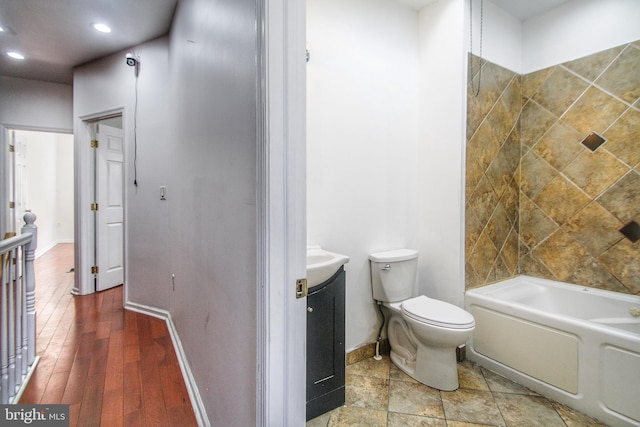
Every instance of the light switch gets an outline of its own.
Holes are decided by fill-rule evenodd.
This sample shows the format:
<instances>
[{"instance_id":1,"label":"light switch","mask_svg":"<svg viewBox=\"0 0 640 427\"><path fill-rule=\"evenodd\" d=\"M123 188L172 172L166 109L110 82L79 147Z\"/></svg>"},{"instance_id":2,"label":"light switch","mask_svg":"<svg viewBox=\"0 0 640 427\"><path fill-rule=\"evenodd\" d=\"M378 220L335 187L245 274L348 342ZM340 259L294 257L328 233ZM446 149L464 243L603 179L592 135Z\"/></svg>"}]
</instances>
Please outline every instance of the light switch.
<instances>
[{"instance_id":1,"label":"light switch","mask_svg":"<svg viewBox=\"0 0 640 427\"><path fill-rule=\"evenodd\" d=\"M160 200L162 201L166 200L166 186L160 186Z\"/></svg>"}]
</instances>

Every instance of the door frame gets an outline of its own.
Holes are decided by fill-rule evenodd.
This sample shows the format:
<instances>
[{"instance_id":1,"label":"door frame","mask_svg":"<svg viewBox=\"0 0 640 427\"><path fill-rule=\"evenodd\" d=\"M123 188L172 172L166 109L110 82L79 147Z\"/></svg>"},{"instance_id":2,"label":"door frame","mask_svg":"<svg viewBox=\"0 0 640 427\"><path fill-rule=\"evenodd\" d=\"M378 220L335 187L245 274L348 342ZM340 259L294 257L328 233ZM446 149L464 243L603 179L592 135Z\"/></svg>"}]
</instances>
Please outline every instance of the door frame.
<instances>
[{"instance_id":1,"label":"door frame","mask_svg":"<svg viewBox=\"0 0 640 427\"><path fill-rule=\"evenodd\" d=\"M125 124L125 107L121 107L81 116L75 121L75 145L74 149L75 157L75 242L75 281L72 295L87 295L95 292L95 285L94 276L91 272L91 266L95 260L95 217L90 208L94 195L94 183L95 179L91 143L94 136L95 124L101 120L117 116L122 116L123 122L123 132L125 148L127 144ZM128 231L127 227L128 221L127 209L125 204L124 213L124 245L123 250L125 302L128 280ZM127 183L127 158L125 149L124 162L124 179ZM127 185L124 189L124 200L127 201Z\"/></svg>"},{"instance_id":2,"label":"door frame","mask_svg":"<svg viewBox=\"0 0 640 427\"><path fill-rule=\"evenodd\" d=\"M74 145L75 143L74 129L55 128L23 125L17 125L10 123L0 123L0 218L0 240L8 228L10 228L10 222L14 216L14 212L9 208L10 194L8 187L11 180L8 176L9 155L5 148L8 148L10 141L9 133L12 131L22 131L50 133L74 135ZM74 155L74 169L76 164L76 159ZM34 212L37 216L39 212ZM20 232L19 228L16 233Z\"/></svg>"},{"instance_id":3,"label":"door frame","mask_svg":"<svg viewBox=\"0 0 640 427\"><path fill-rule=\"evenodd\" d=\"M9 207L10 197L9 183L13 181L8 176L9 172L10 156L8 151L9 137L9 133L11 129L0 124L0 168L3 172L0 175L0 240L4 237L5 232L8 231L10 218L14 216L12 211Z\"/></svg>"},{"instance_id":4,"label":"door frame","mask_svg":"<svg viewBox=\"0 0 640 427\"><path fill-rule=\"evenodd\" d=\"M126 270L124 263L124 214L126 202L124 195L125 182L124 177L124 159L125 149L124 130L107 124L108 120L100 120L90 124L94 140L98 140L98 146L93 149L94 169L94 201L100 208L94 212L94 230L96 238L94 265L98 267L100 273L95 276L95 291L102 291L124 284L124 274ZM118 212L116 221L120 223L120 241L115 245L112 241L112 235L107 230L108 218L114 220L114 210ZM114 273L110 268L115 266L108 265L112 251L117 248L120 252L121 264L115 269L119 272ZM120 167L120 185L114 186L113 176L108 173L113 162L117 162ZM115 189L119 188L121 198L119 207L111 206L111 189ZM120 138L120 152L116 155L111 143L111 137ZM122 115L116 117L122 119Z\"/></svg>"},{"instance_id":5,"label":"door frame","mask_svg":"<svg viewBox=\"0 0 640 427\"><path fill-rule=\"evenodd\" d=\"M280 425L285 426L304 425L306 418L306 297L297 299L295 295L296 279L306 278L306 63L305 58L306 36L306 2L297 0L258 0L258 85L257 116L258 220L257 262L258 282L257 316L258 330L257 357L256 426Z\"/></svg>"}]
</instances>

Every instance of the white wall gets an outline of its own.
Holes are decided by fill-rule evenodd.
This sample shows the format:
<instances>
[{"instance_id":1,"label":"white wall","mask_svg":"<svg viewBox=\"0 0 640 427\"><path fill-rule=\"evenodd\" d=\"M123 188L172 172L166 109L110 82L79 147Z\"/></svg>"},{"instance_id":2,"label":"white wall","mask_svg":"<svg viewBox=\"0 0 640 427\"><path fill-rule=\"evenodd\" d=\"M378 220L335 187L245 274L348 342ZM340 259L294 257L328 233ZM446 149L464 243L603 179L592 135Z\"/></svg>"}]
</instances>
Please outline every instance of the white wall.
<instances>
[{"instance_id":1,"label":"white wall","mask_svg":"<svg viewBox=\"0 0 640 427\"><path fill-rule=\"evenodd\" d=\"M522 68L522 23L517 19L489 1L484 1L484 6L482 11L478 0L465 0L464 24L465 22L464 39L465 52L472 51L474 55L479 56L482 48L481 57L515 72L520 73ZM473 47L470 49L470 42L469 31L473 28ZM472 10L469 10L471 1L473 1ZM472 11L472 21L470 16Z\"/></svg>"},{"instance_id":2,"label":"white wall","mask_svg":"<svg viewBox=\"0 0 640 427\"><path fill-rule=\"evenodd\" d=\"M74 202L74 144L73 135L69 134L56 134L57 140L56 149L56 193L57 197L56 204L56 238L58 243L70 243L74 242L74 227L75 223Z\"/></svg>"},{"instance_id":3,"label":"white wall","mask_svg":"<svg viewBox=\"0 0 640 427\"><path fill-rule=\"evenodd\" d=\"M463 171L465 74L464 2L460 0L442 0L426 6L419 13L392 1L329 1L309 0L307 4L308 45L312 56L307 68L308 88L308 137L307 168L308 190L308 242L352 257L347 266L347 315L346 348L350 350L375 340L380 321L372 298L368 254L377 251L406 247L420 250L418 292L462 305L464 284L463 223Z\"/></svg>"},{"instance_id":4,"label":"white wall","mask_svg":"<svg viewBox=\"0 0 640 427\"><path fill-rule=\"evenodd\" d=\"M56 143L54 134L46 133L25 132L22 142L26 144L26 164L27 204L26 208L32 210L37 216L36 224L38 228L38 247L36 252L38 256L55 245L56 239L55 233L56 215Z\"/></svg>"},{"instance_id":5,"label":"white wall","mask_svg":"<svg viewBox=\"0 0 640 427\"><path fill-rule=\"evenodd\" d=\"M328 250L348 255L346 294L346 345L347 351L375 340L381 320L371 294L368 254L379 251L406 247L417 248L419 240L416 232L420 220L417 194L420 189L417 133L419 84L418 37L418 21L416 12L391 0L307 0L307 40L311 58L307 66L307 206L308 244L317 244Z\"/></svg>"},{"instance_id":6,"label":"white wall","mask_svg":"<svg viewBox=\"0 0 640 427\"><path fill-rule=\"evenodd\" d=\"M36 256L40 256L59 243L70 243L74 241L73 229L74 225L74 210L73 151L73 137L68 134L63 134L27 131L16 131L16 142L24 143L26 147L26 185L27 203L26 207L37 215L36 225L38 226L38 247L36 251Z\"/></svg>"},{"instance_id":7,"label":"white wall","mask_svg":"<svg viewBox=\"0 0 640 427\"><path fill-rule=\"evenodd\" d=\"M528 73L575 59L640 39L640 2L636 0L572 0L542 15L529 19L523 23L523 65L521 73Z\"/></svg>"},{"instance_id":8,"label":"white wall","mask_svg":"<svg viewBox=\"0 0 640 427\"><path fill-rule=\"evenodd\" d=\"M461 306L463 302L464 280L464 158L466 99L465 9L463 0L440 0L420 10L420 68L421 78L420 177L420 242L419 287L420 293Z\"/></svg>"},{"instance_id":9,"label":"white wall","mask_svg":"<svg viewBox=\"0 0 640 427\"><path fill-rule=\"evenodd\" d=\"M640 26L637 21L640 14L640 3L636 0L572 0L546 12L522 22L489 1L485 1L482 28L482 57L517 73L524 74L555 65L640 39ZM478 0L473 2L473 54L480 55L480 46L481 12ZM469 27L469 0L465 4L465 23ZM470 51L470 42L467 34L465 41L466 50Z\"/></svg>"},{"instance_id":10,"label":"white wall","mask_svg":"<svg viewBox=\"0 0 640 427\"><path fill-rule=\"evenodd\" d=\"M70 132L73 128L72 101L72 86L68 85L16 78L4 76L0 76L0 123L6 127L62 131Z\"/></svg>"}]
</instances>

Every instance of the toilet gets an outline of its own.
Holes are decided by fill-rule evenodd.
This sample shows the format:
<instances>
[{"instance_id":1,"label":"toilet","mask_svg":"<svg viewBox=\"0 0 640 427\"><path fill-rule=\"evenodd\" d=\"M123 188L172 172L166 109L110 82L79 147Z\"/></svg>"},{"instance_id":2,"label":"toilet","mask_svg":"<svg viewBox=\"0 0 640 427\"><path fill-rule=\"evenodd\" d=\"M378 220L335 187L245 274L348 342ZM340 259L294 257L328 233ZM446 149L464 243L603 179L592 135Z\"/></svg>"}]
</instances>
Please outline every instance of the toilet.
<instances>
[{"instance_id":1,"label":"toilet","mask_svg":"<svg viewBox=\"0 0 640 427\"><path fill-rule=\"evenodd\" d=\"M391 360L397 367L416 380L430 387L445 391L455 390L459 387L457 371L456 348L464 343L470 338L475 327L475 320L470 313L452 304L422 295L416 296L414 292L418 263L418 252L408 248L369 254L372 282L373 298L392 312L386 329L391 349Z\"/></svg>"}]
</instances>

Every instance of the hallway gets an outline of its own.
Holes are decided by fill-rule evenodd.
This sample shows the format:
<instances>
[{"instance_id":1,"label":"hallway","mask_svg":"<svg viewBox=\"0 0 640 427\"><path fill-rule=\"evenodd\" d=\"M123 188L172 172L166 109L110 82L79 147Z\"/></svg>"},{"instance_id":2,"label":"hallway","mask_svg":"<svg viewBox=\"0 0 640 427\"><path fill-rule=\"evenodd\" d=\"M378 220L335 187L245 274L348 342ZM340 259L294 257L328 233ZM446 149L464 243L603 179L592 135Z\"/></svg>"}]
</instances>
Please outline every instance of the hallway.
<instances>
[{"instance_id":1,"label":"hallway","mask_svg":"<svg viewBox=\"0 0 640 427\"><path fill-rule=\"evenodd\" d=\"M197 424L165 321L123 309L123 286L86 296L70 295L75 276L71 270L74 264L73 244L60 244L36 260L37 355L40 359L35 371L20 400L20 404L70 404L70 426L193 426Z\"/></svg>"}]
</instances>

